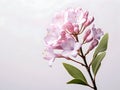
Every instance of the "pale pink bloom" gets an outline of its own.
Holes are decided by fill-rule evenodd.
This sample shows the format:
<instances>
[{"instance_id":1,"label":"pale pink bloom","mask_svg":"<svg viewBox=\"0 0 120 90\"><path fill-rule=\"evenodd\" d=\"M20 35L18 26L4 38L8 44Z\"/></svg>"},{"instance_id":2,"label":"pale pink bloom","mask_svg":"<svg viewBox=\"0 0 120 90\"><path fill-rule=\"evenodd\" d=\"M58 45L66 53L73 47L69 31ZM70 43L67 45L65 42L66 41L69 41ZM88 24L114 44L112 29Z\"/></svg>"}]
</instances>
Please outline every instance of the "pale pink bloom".
<instances>
[{"instance_id":1,"label":"pale pink bloom","mask_svg":"<svg viewBox=\"0 0 120 90\"><path fill-rule=\"evenodd\" d=\"M68 38L68 39L61 40L63 39L59 40L59 43L57 47L51 46L47 46L46 50L44 51L46 51L44 59L49 60L49 66L52 66L52 64L56 58L65 58L72 57L76 57L78 53L78 51L80 48L81 44L77 42L74 42L76 41L72 38ZM59 50L56 52L54 51Z\"/></svg>"},{"instance_id":2,"label":"pale pink bloom","mask_svg":"<svg viewBox=\"0 0 120 90\"><path fill-rule=\"evenodd\" d=\"M80 30L79 29L79 25L78 24L74 24L74 32L77 36L78 35Z\"/></svg>"},{"instance_id":3,"label":"pale pink bloom","mask_svg":"<svg viewBox=\"0 0 120 90\"><path fill-rule=\"evenodd\" d=\"M88 43L92 41L93 40L93 36L91 36L91 29L88 29L85 33L84 37L83 38L83 43Z\"/></svg>"},{"instance_id":4,"label":"pale pink bloom","mask_svg":"<svg viewBox=\"0 0 120 90\"><path fill-rule=\"evenodd\" d=\"M57 13L56 14L53 18L53 22L52 23L56 25L60 28L62 28L63 26L64 30L70 31L68 32L71 34L79 34L80 31L82 27L86 27L91 24L94 20L93 16L92 18L90 18L89 13L88 11L84 11L80 8L72 9L74 8L70 8L68 9L67 9L61 12Z\"/></svg>"},{"instance_id":5,"label":"pale pink bloom","mask_svg":"<svg viewBox=\"0 0 120 90\"><path fill-rule=\"evenodd\" d=\"M92 30L93 34L91 38L92 38L92 42L89 47L88 51L90 51L95 48L98 44L99 41L98 41L104 33L103 32L100 28L95 28L95 25L93 25Z\"/></svg>"},{"instance_id":6,"label":"pale pink bloom","mask_svg":"<svg viewBox=\"0 0 120 90\"><path fill-rule=\"evenodd\" d=\"M52 61L53 63L56 57L56 55L54 53L52 48L50 47L48 47L46 48L44 53L45 53L44 59L48 60L49 62L49 66L53 65L52 64Z\"/></svg>"},{"instance_id":7,"label":"pale pink bloom","mask_svg":"<svg viewBox=\"0 0 120 90\"><path fill-rule=\"evenodd\" d=\"M62 42L62 46L61 46L63 50L62 55L66 57L69 56L71 56L76 57L78 53L78 51L80 48L81 44L78 42L74 42L76 41L72 38L67 39L63 44Z\"/></svg>"},{"instance_id":8,"label":"pale pink bloom","mask_svg":"<svg viewBox=\"0 0 120 90\"><path fill-rule=\"evenodd\" d=\"M83 25L85 28L91 24L94 20L94 17L88 17Z\"/></svg>"},{"instance_id":9,"label":"pale pink bloom","mask_svg":"<svg viewBox=\"0 0 120 90\"><path fill-rule=\"evenodd\" d=\"M49 61L49 66L51 67L53 62L54 62L56 58L68 58L63 56L62 56L61 52L56 52L54 51L58 49L53 49L53 48L49 46L48 45L44 51L44 59Z\"/></svg>"},{"instance_id":10,"label":"pale pink bloom","mask_svg":"<svg viewBox=\"0 0 120 90\"><path fill-rule=\"evenodd\" d=\"M75 22L76 24L77 18L77 12L76 14L75 9L71 8L70 8L66 10L65 11L65 22L70 22L74 24Z\"/></svg>"},{"instance_id":11,"label":"pale pink bloom","mask_svg":"<svg viewBox=\"0 0 120 90\"><path fill-rule=\"evenodd\" d=\"M63 26L64 31L65 30L71 34L75 33L74 32L74 27L72 23L70 22L65 23Z\"/></svg>"},{"instance_id":12,"label":"pale pink bloom","mask_svg":"<svg viewBox=\"0 0 120 90\"><path fill-rule=\"evenodd\" d=\"M68 54L71 56L75 57L76 55L77 57L77 51L80 47L80 43L79 45L77 41L76 43L76 40L68 33L67 33L63 30L62 30L58 27L54 25L51 25L50 29L49 27L48 29L48 33L46 37L45 38L45 42L47 47L49 47L47 50L48 53L46 59L51 59L50 61L54 60L56 56L56 55L60 54L58 55L66 56ZM59 50L59 53L53 51L58 50ZM48 55L49 53L50 57ZM69 27L68 28L69 30Z\"/></svg>"},{"instance_id":13,"label":"pale pink bloom","mask_svg":"<svg viewBox=\"0 0 120 90\"><path fill-rule=\"evenodd\" d=\"M93 38L96 39L100 39L100 37L104 34L102 30L99 28L95 28L95 25L93 25L92 30L93 34Z\"/></svg>"},{"instance_id":14,"label":"pale pink bloom","mask_svg":"<svg viewBox=\"0 0 120 90\"><path fill-rule=\"evenodd\" d=\"M68 9L66 12L66 21L68 21L72 23L72 25L77 25L77 29L76 27L74 32L76 33L77 32L78 34L78 30L80 32L82 27L84 27L84 28L90 25L94 20L93 16L92 19L89 15L89 12L88 11L84 11L80 8L75 8L77 9Z\"/></svg>"},{"instance_id":15,"label":"pale pink bloom","mask_svg":"<svg viewBox=\"0 0 120 90\"><path fill-rule=\"evenodd\" d=\"M93 39L93 37L90 37L86 39L85 42L86 43L88 43L92 41Z\"/></svg>"},{"instance_id":16,"label":"pale pink bloom","mask_svg":"<svg viewBox=\"0 0 120 90\"><path fill-rule=\"evenodd\" d=\"M66 39L72 38L74 41L75 43L75 39L73 39L73 37L68 33L62 29L61 30L58 26L57 28L57 25L51 25L49 29L48 27L48 33L46 37L45 38L45 43L49 46L50 46L55 49L60 49L62 48L57 48L58 46L61 47L62 43L66 42L68 40ZM72 29L70 27L65 27L69 29L67 30ZM69 26L69 24L67 25Z\"/></svg>"},{"instance_id":17,"label":"pale pink bloom","mask_svg":"<svg viewBox=\"0 0 120 90\"><path fill-rule=\"evenodd\" d=\"M45 42L47 45L55 48L58 47L60 48L59 45L62 40L66 39L65 33L66 34L63 30L62 32L62 28L61 30L57 25L52 25L48 28L48 32L46 37L44 38Z\"/></svg>"},{"instance_id":18,"label":"pale pink bloom","mask_svg":"<svg viewBox=\"0 0 120 90\"><path fill-rule=\"evenodd\" d=\"M51 65L53 61L57 58L64 58L75 57L78 55L78 50L80 49L81 45L81 43L80 42L76 42L76 38L75 35L77 35L84 31L83 28L84 28L90 25L94 20L94 18L90 18L89 13L88 11L84 11L80 8L72 9L74 8L70 8L68 9L67 9L58 13L54 16L51 24L47 30L47 36L44 38L46 46L46 54L44 58L50 61L50 65ZM92 30L93 32L93 36L90 38L88 38L90 34L91 36L91 30L88 30L85 35L84 37L84 41L86 42L90 42L90 41L94 40L92 44L91 42L90 51L93 46L93 49L96 45L97 39L95 39L100 37L100 35L95 35L97 34L95 33L99 34L97 33L101 30L95 29L93 26Z\"/></svg>"},{"instance_id":19,"label":"pale pink bloom","mask_svg":"<svg viewBox=\"0 0 120 90\"><path fill-rule=\"evenodd\" d=\"M83 41L86 41L90 34L91 34L91 30L89 28L85 33L84 38L83 36Z\"/></svg>"},{"instance_id":20,"label":"pale pink bloom","mask_svg":"<svg viewBox=\"0 0 120 90\"><path fill-rule=\"evenodd\" d=\"M88 12L86 11L87 12L84 11L80 8L75 8L77 9L69 8L71 9L67 9L65 15L65 19L66 17L65 21L68 22L68 21L74 24L78 24L76 25L82 26L82 24L83 24L87 21L88 17Z\"/></svg>"},{"instance_id":21,"label":"pale pink bloom","mask_svg":"<svg viewBox=\"0 0 120 90\"><path fill-rule=\"evenodd\" d=\"M82 27L82 25L87 19L88 18L84 16L88 13L84 11L83 12L82 8L76 8L75 11L77 13L76 18L77 18L76 23L77 21L78 25L81 25Z\"/></svg>"},{"instance_id":22,"label":"pale pink bloom","mask_svg":"<svg viewBox=\"0 0 120 90\"><path fill-rule=\"evenodd\" d=\"M90 51L95 48L98 44L98 40L94 39L96 40L93 40L89 47L88 51Z\"/></svg>"},{"instance_id":23,"label":"pale pink bloom","mask_svg":"<svg viewBox=\"0 0 120 90\"><path fill-rule=\"evenodd\" d=\"M89 17L89 12L88 11L84 11L80 8L77 8L76 11L78 13L78 17L77 22L78 23L81 25L82 25L82 27L86 28L88 26L94 21L94 17L90 16Z\"/></svg>"}]
</instances>

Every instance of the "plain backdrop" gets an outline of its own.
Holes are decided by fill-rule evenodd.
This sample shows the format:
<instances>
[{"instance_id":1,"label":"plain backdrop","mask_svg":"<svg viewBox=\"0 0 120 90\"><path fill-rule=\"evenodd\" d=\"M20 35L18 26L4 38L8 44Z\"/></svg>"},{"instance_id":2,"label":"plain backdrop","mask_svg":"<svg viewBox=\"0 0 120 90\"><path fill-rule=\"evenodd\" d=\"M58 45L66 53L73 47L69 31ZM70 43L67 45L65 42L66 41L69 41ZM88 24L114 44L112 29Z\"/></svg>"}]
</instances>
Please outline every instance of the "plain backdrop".
<instances>
[{"instance_id":1,"label":"plain backdrop","mask_svg":"<svg viewBox=\"0 0 120 90\"><path fill-rule=\"evenodd\" d=\"M57 59L53 65L52 69L48 66L48 62L43 59L43 54L42 54L44 46L44 43L43 38L45 37L46 33L46 29L49 24L51 21L52 16L57 12L70 7L81 7L85 10L88 10L95 18L95 22L94 22L97 26L102 28L104 32L108 32L110 37L109 40L109 46L107 52L107 54L97 75L97 79L96 79L98 87L98 90L120 90L120 34L120 1L118 0L0 0L0 90L89 90L91 89L80 85L67 85L66 83L67 81L72 79L72 77L67 73L63 67L62 62L72 63L62 59ZM89 78L88 76L85 77Z\"/></svg>"}]
</instances>

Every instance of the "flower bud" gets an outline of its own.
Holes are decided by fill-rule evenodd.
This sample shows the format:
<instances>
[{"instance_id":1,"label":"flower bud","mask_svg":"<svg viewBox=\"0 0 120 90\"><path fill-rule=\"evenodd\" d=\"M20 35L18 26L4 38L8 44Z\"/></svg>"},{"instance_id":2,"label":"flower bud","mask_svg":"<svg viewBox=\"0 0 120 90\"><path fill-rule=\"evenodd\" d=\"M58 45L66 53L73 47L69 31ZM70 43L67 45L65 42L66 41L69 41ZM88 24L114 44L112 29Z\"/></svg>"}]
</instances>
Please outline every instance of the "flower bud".
<instances>
[{"instance_id":1,"label":"flower bud","mask_svg":"<svg viewBox=\"0 0 120 90\"><path fill-rule=\"evenodd\" d=\"M85 43L88 43L92 41L93 39L93 37L89 38L88 40L88 37L85 41Z\"/></svg>"},{"instance_id":2,"label":"flower bud","mask_svg":"<svg viewBox=\"0 0 120 90\"><path fill-rule=\"evenodd\" d=\"M89 30L87 30L83 38L83 42L86 41L86 40L91 33L91 32L90 28Z\"/></svg>"},{"instance_id":3,"label":"flower bud","mask_svg":"<svg viewBox=\"0 0 120 90\"><path fill-rule=\"evenodd\" d=\"M70 33L71 35L74 31L74 27L71 22L69 22L65 23L65 25L63 26L63 30L64 29Z\"/></svg>"},{"instance_id":4,"label":"flower bud","mask_svg":"<svg viewBox=\"0 0 120 90\"><path fill-rule=\"evenodd\" d=\"M79 34L79 25L75 24L74 27L74 32L75 34Z\"/></svg>"},{"instance_id":5,"label":"flower bud","mask_svg":"<svg viewBox=\"0 0 120 90\"><path fill-rule=\"evenodd\" d=\"M89 17L83 25L85 27L89 26L94 20L94 17L91 17L90 19Z\"/></svg>"},{"instance_id":6,"label":"flower bud","mask_svg":"<svg viewBox=\"0 0 120 90\"><path fill-rule=\"evenodd\" d=\"M98 40L95 39L91 44L88 50L88 52L94 49L98 44Z\"/></svg>"},{"instance_id":7,"label":"flower bud","mask_svg":"<svg viewBox=\"0 0 120 90\"><path fill-rule=\"evenodd\" d=\"M89 12L87 11L86 11L83 16L83 18L88 19Z\"/></svg>"}]
</instances>

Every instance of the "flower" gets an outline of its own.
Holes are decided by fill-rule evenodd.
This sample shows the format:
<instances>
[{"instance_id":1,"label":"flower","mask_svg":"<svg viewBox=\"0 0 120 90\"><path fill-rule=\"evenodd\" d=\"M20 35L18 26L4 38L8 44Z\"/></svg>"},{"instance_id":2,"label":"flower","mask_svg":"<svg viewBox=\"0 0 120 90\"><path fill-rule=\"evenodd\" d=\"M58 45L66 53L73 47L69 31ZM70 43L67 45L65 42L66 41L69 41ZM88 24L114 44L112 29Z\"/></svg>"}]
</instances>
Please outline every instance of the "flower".
<instances>
[{"instance_id":1,"label":"flower","mask_svg":"<svg viewBox=\"0 0 120 90\"><path fill-rule=\"evenodd\" d=\"M107 48L108 38L108 34L105 34L103 38L101 39L100 44L99 43L99 41L101 37L104 33L103 32L100 28L96 28L94 24L93 24L92 28L88 28L88 26L92 24L94 20L94 17L90 16L88 11L84 11L80 8L71 8L67 9L58 13L56 13L52 20L52 22L48 28L47 29L47 34L44 39L46 46L45 51L44 55L45 53L44 59L48 60L49 62L49 66L52 66L52 63L58 58L63 58L67 60L72 61L81 65L85 67L91 79L92 85L89 84L84 76L84 74L76 67L69 64L63 63L64 67L73 78L74 79L68 83L71 83L73 81L73 84L77 84L74 81L75 78L77 78L81 77L82 81L80 80L79 79L77 83L86 85L95 90L97 90L95 79L98 69L100 64L106 53L105 52ZM97 60L95 55L92 56L94 57L90 60L92 61L87 62L87 58L86 55L98 45L98 43L100 45L98 47L95 51L94 54L96 54L96 50L98 55ZM84 53L83 47L85 49L87 46L87 52ZM77 60L75 59L78 59L78 55L83 61ZM90 69L92 66L93 76ZM80 38L81 35L84 38ZM87 44L86 47L84 47L86 43ZM96 63L94 63L94 60L96 60ZM99 52L103 52L101 53L99 55ZM79 77L78 75L79 73Z\"/></svg>"},{"instance_id":2,"label":"flower","mask_svg":"<svg viewBox=\"0 0 120 90\"><path fill-rule=\"evenodd\" d=\"M52 20L52 22L48 28L47 29L47 34L45 38L44 38L46 46L45 52L46 52L45 60L46 59L50 61L50 65L51 65L53 61L57 58L66 58L66 59L70 57L76 58L78 54L78 50L80 49L81 45L81 43L75 38L79 36L78 35L82 33L86 27L90 25L94 20L94 18L89 16L89 12L88 11L84 11L80 8L72 9L74 8L70 8L68 9L67 9L58 13L56 13ZM88 36L91 34L91 30L89 30L86 34L86 36L84 38L85 41L88 40Z\"/></svg>"},{"instance_id":3,"label":"flower","mask_svg":"<svg viewBox=\"0 0 120 90\"><path fill-rule=\"evenodd\" d=\"M51 26L47 29L48 31L47 36L44 38L45 42L48 46L55 46L57 42L60 37L59 33L60 35L60 28L55 25L49 25Z\"/></svg>"},{"instance_id":4,"label":"flower","mask_svg":"<svg viewBox=\"0 0 120 90\"><path fill-rule=\"evenodd\" d=\"M46 48L45 50L45 54L44 59L48 60L49 62L49 66L51 66L52 65L52 61L53 63L55 59L57 55L56 56L53 52L53 49L49 47L50 48Z\"/></svg>"},{"instance_id":5,"label":"flower","mask_svg":"<svg viewBox=\"0 0 120 90\"><path fill-rule=\"evenodd\" d=\"M77 53L77 49L78 51L81 45L80 43L76 42L75 41L73 38L71 38L67 39L63 44L62 42L62 48L63 50L62 55L66 57L69 56L70 57L71 56L76 57L78 52Z\"/></svg>"},{"instance_id":6,"label":"flower","mask_svg":"<svg viewBox=\"0 0 120 90\"><path fill-rule=\"evenodd\" d=\"M83 38L83 43L87 43L93 40L93 37L90 37L89 39L89 37L91 33L91 29L88 29L85 33L85 34Z\"/></svg>"},{"instance_id":7,"label":"flower","mask_svg":"<svg viewBox=\"0 0 120 90\"><path fill-rule=\"evenodd\" d=\"M88 52L95 48L98 44L98 40L94 39L96 40L93 40L89 47Z\"/></svg>"},{"instance_id":8,"label":"flower","mask_svg":"<svg viewBox=\"0 0 120 90\"><path fill-rule=\"evenodd\" d=\"M50 67L52 64L53 61L54 63L55 58L59 58L63 57L65 58L69 57L73 56L71 57L76 57L77 55L77 51L80 47L80 43L76 42L76 41L69 33L65 32L65 31L64 29L60 29L57 25L52 25L48 28L48 32L47 35L44 40L45 40L46 47L45 52L46 53L44 59L49 60L50 64L49 62ZM56 52L57 51L59 52Z\"/></svg>"},{"instance_id":9,"label":"flower","mask_svg":"<svg viewBox=\"0 0 120 90\"><path fill-rule=\"evenodd\" d=\"M54 24L60 27L61 28L62 28L67 31L71 34L80 34L78 33L83 32L82 27L85 28L91 24L94 20L94 17L89 16L89 12L88 11L84 11L80 8L72 9L74 8L71 8L67 9L58 13L55 13L57 14L53 17L52 22Z\"/></svg>"},{"instance_id":10,"label":"flower","mask_svg":"<svg viewBox=\"0 0 120 90\"><path fill-rule=\"evenodd\" d=\"M95 26L94 24L91 31L90 29L85 33L84 38L84 40L83 40L85 43L90 42L91 42L91 43L87 52L88 53L97 46L101 37L104 33L103 32L100 28L95 28ZM92 30L92 35L88 40L89 35L90 37L91 32Z\"/></svg>"},{"instance_id":11,"label":"flower","mask_svg":"<svg viewBox=\"0 0 120 90\"><path fill-rule=\"evenodd\" d=\"M97 40L99 40L102 35L104 34L102 30L99 28L95 28L95 25L93 25L92 30L93 34L93 38Z\"/></svg>"}]
</instances>

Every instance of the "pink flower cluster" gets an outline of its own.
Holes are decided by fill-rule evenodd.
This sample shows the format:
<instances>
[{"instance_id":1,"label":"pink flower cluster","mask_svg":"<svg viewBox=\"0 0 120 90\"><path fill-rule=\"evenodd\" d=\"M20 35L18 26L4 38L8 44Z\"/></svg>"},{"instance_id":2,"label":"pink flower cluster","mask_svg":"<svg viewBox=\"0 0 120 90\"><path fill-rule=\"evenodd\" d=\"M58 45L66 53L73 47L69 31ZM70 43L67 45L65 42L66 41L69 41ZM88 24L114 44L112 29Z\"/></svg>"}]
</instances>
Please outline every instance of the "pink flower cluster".
<instances>
[{"instance_id":1,"label":"pink flower cluster","mask_svg":"<svg viewBox=\"0 0 120 90\"><path fill-rule=\"evenodd\" d=\"M45 38L46 47L45 52L45 59L50 61L49 65L50 63L50 66L55 59L56 58L72 58L70 57L76 58L78 54L78 52L80 48L83 44L91 42L91 43L88 49L87 53L93 49L97 45L99 41L98 41L103 34L103 33L100 28L95 28L95 25L93 25L92 29L87 29L88 26L91 25L94 20L94 17L89 16L89 12L88 11L84 11L80 8L72 9L74 8L70 8L68 9L67 9L58 13L53 17L51 25L48 27L47 32L48 32L46 37ZM86 29L86 31L83 38L83 42L79 42L78 35L80 35L85 31Z\"/></svg>"}]
</instances>

